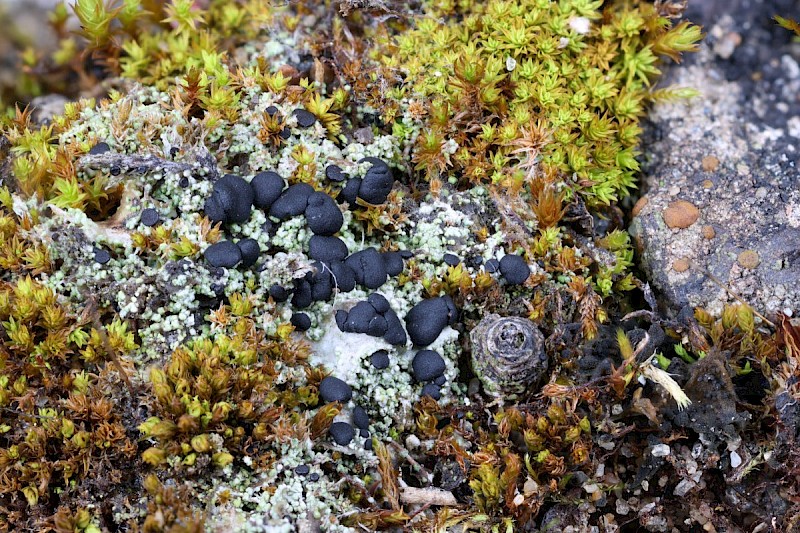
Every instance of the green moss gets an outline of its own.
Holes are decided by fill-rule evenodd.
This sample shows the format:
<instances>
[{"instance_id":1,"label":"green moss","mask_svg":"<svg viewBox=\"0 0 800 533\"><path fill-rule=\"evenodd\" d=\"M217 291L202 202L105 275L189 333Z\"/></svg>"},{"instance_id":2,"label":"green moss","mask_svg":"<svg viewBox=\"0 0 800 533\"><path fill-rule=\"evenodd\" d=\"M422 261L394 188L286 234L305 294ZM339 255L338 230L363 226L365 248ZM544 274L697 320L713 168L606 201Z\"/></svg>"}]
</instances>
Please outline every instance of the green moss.
<instances>
[{"instance_id":1,"label":"green moss","mask_svg":"<svg viewBox=\"0 0 800 533\"><path fill-rule=\"evenodd\" d=\"M555 173L572 191L581 193L590 203L607 203L625 196L635 183L637 146L641 130L638 123L653 95L651 85L658 75L659 55L678 59L681 52L693 50L701 35L698 27L684 22L675 25L646 2L615 2L604 5L599 1L496 0L489 2L428 2L429 13L411 28L386 41L374 54L388 72L402 72L405 81L376 95L390 104L385 114L391 119L396 116L411 117L420 128L413 155L417 169L429 179L455 174L461 184L530 182Z\"/></svg>"}]
</instances>

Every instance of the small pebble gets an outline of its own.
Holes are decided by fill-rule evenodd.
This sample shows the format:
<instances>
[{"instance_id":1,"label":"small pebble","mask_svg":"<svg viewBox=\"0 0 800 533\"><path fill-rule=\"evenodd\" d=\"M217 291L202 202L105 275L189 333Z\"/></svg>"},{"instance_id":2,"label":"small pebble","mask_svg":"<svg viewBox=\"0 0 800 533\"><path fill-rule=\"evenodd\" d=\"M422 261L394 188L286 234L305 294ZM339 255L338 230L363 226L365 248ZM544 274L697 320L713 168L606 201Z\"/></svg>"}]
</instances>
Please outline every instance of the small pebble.
<instances>
[{"instance_id":1,"label":"small pebble","mask_svg":"<svg viewBox=\"0 0 800 533\"><path fill-rule=\"evenodd\" d=\"M405 330L403 327L402 323L396 313L391 309L383 315L387 322L387 331L382 338L388 343L392 345L406 345L408 338Z\"/></svg>"},{"instance_id":2,"label":"small pebble","mask_svg":"<svg viewBox=\"0 0 800 533\"><path fill-rule=\"evenodd\" d=\"M478 268L482 265L483 261L482 257L478 255L474 255L469 257L466 261L468 265L469 266L473 268Z\"/></svg>"},{"instance_id":3,"label":"small pebble","mask_svg":"<svg viewBox=\"0 0 800 533\"><path fill-rule=\"evenodd\" d=\"M347 256L348 252L347 246L340 238L332 236L314 235L309 239L309 256L313 259L330 265L331 263L344 261Z\"/></svg>"},{"instance_id":4,"label":"small pebble","mask_svg":"<svg viewBox=\"0 0 800 533\"><path fill-rule=\"evenodd\" d=\"M511 284L522 284L527 280L530 275L530 268L523 257L515 254L506 254L500 261L499 267L501 274L506 281Z\"/></svg>"},{"instance_id":5,"label":"small pebble","mask_svg":"<svg viewBox=\"0 0 800 533\"><path fill-rule=\"evenodd\" d=\"M275 106L273 105L269 105L265 110L266 113L271 117L278 113L279 113L279 109Z\"/></svg>"},{"instance_id":6,"label":"small pebble","mask_svg":"<svg viewBox=\"0 0 800 533\"><path fill-rule=\"evenodd\" d=\"M364 444L364 449L370 451L373 449L373 443L371 438L370 438L366 440Z\"/></svg>"},{"instance_id":7,"label":"small pebble","mask_svg":"<svg viewBox=\"0 0 800 533\"><path fill-rule=\"evenodd\" d=\"M390 361L388 353L386 350L379 350L370 355L370 361L373 367L380 370L388 368Z\"/></svg>"},{"instance_id":8,"label":"small pebble","mask_svg":"<svg viewBox=\"0 0 800 533\"><path fill-rule=\"evenodd\" d=\"M118 166L115 165L110 168L110 174L113 176L117 176L121 174L121 168Z\"/></svg>"},{"instance_id":9,"label":"small pebble","mask_svg":"<svg viewBox=\"0 0 800 533\"><path fill-rule=\"evenodd\" d=\"M295 466L294 472L299 475L305 476L305 475L309 474L310 470L310 469L309 465L303 464L296 467Z\"/></svg>"},{"instance_id":10,"label":"small pebble","mask_svg":"<svg viewBox=\"0 0 800 533\"><path fill-rule=\"evenodd\" d=\"M311 326L311 320L309 316L305 313L294 313L291 317L290 321L297 331L303 332L308 330Z\"/></svg>"},{"instance_id":11,"label":"small pebble","mask_svg":"<svg viewBox=\"0 0 800 533\"><path fill-rule=\"evenodd\" d=\"M356 282L355 278L355 274L352 269L343 262L334 262L329 265L333 277L334 285L338 290L345 293L354 290Z\"/></svg>"},{"instance_id":12,"label":"small pebble","mask_svg":"<svg viewBox=\"0 0 800 533\"><path fill-rule=\"evenodd\" d=\"M237 244L241 252L242 268L248 268L256 262L260 254L259 242L252 238L246 238L238 241Z\"/></svg>"},{"instance_id":13,"label":"small pebble","mask_svg":"<svg viewBox=\"0 0 800 533\"><path fill-rule=\"evenodd\" d=\"M454 322L457 314L452 299L448 296L423 300L415 305L408 313L405 319L407 331L413 343L419 346L426 346L434 342L447 325Z\"/></svg>"},{"instance_id":14,"label":"small pebble","mask_svg":"<svg viewBox=\"0 0 800 533\"><path fill-rule=\"evenodd\" d=\"M340 202L345 201L352 207L356 206L356 202L362 182L361 178L350 178L340 192L337 198Z\"/></svg>"},{"instance_id":15,"label":"small pebble","mask_svg":"<svg viewBox=\"0 0 800 533\"><path fill-rule=\"evenodd\" d=\"M254 195L253 190L249 183L240 176L231 174L227 174L215 182L212 193L212 197L216 195L217 200L220 206L225 211L225 221L229 222L238 223L246 222L249 219L253 203Z\"/></svg>"},{"instance_id":16,"label":"small pebble","mask_svg":"<svg viewBox=\"0 0 800 533\"><path fill-rule=\"evenodd\" d=\"M344 331L358 333L365 333L368 331L371 320L377 316L375 309L368 303L363 301L357 303L348 313L347 321L345 323L345 327Z\"/></svg>"},{"instance_id":17,"label":"small pebble","mask_svg":"<svg viewBox=\"0 0 800 533\"><path fill-rule=\"evenodd\" d=\"M320 382L319 391L320 396L325 403L338 402L347 403L352 397L352 390L350 386L340 379L332 376L327 376Z\"/></svg>"},{"instance_id":18,"label":"small pebble","mask_svg":"<svg viewBox=\"0 0 800 533\"><path fill-rule=\"evenodd\" d=\"M390 168L384 161L374 157L365 157L358 162L371 162L373 164L363 177L361 185L359 189L358 196L370 204L377 205L385 203L394 183Z\"/></svg>"},{"instance_id":19,"label":"small pebble","mask_svg":"<svg viewBox=\"0 0 800 533\"><path fill-rule=\"evenodd\" d=\"M334 316L336 324L341 331L345 332L345 326L348 314L347 311L341 310L337 310Z\"/></svg>"},{"instance_id":20,"label":"small pebble","mask_svg":"<svg viewBox=\"0 0 800 533\"><path fill-rule=\"evenodd\" d=\"M456 266L460 263L460 261L459 257L453 254L447 253L445 253L443 259L444 261L447 265L455 267Z\"/></svg>"},{"instance_id":21,"label":"small pebble","mask_svg":"<svg viewBox=\"0 0 800 533\"><path fill-rule=\"evenodd\" d=\"M442 375L446 368L444 360L438 353L432 350L420 350L415 355L412 364L414 378L419 382L423 382L432 380Z\"/></svg>"},{"instance_id":22,"label":"small pebble","mask_svg":"<svg viewBox=\"0 0 800 533\"><path fill-rule=\"evenodd\" d=\"M311 292L313 301L326 301L331 297L333 285L330 270L320 263L316 263L321 267L312 279L311 286Z\"/></svg>"},{"instance_id":23,"label":"small pebble","mask_svg":"<svg viewBox=\"0 0 800 533\"><path fill-rule=\"evenodd\" d=\"M383 259L388 276L398 276L403 270L404 266L402 255L398 252L383 252L381 255Z\"/></svg>"},{"instance_id":24,"label":"small pebble","mask_svg":"<svg viewBox=\"0 0 800 533\"><path fill-rule=\"evenodd\" d=\"M240 249L234 242L227 240L223 240L211 245L205 250L204 255L205 259L211 266L229 268L233 267L242 260L242 254Z\"/></svg>"},{"instance_id":25,"label":"small pebble","mask_svg":"<svg viewBox=\"0 0 800 533\"><path fill-rule=\"evenodd\" d=\"M441 396L441 388L437 385L433 383L429 383L424 385L421 392L421 396L429 396L435 400L439 400Z\"/></svg>"},{"instance_id":26,"label":"small pebble","mask_svg":"<svg viewBox=\"0 0 800 533\"><path fill-rule=\"evenodd\" d=\"M368 429L369 425L369 417L365 409L360 406L356 405L353 410L353 422L356 427L362 429Z\"/></svg>"},{"instance_id":27,"label":"small pebble","mask_svg":"<svg viewBox=\"0 0 800 533\"><path fill-rule=\"evenodd\" d=\"M160 218L159 214L157 210L153 208L147 208L141 211L140 218L140 222L144 225L148 227L155 226L159 222Z\"/></svg>"},{"instance_id":28,"label":"small pebble","mask_svg":"<svg viewBox=\"0 0 800 533\"><path fill-rule=\"evenodd\" d=\"M494 273L498 271L500 267L500 263L497 259L493 258L486 261L484 268L487 273Z\"/></svg>"},{"instance_id":29,"label":"small pebble","mask_svg":"<svg viewBox=\"0 0 800 533\"><path fill-rule=\"evenodd\" d=\"M370 435L368 429L361 429L359 433L362 438L368 438Z\"/></svg>"},{"instance_id":30,"label":"small pebble","mask_svg":"<svg viewBox=\"0 0 800 533\"><path fill-rule=\"evenodd\" d=\"M382 337L387 333L388 329L388 324L386 319L382 316L378 315L371 319L365 333L371 336L378 337Z\"/></svg>"},{"instance_id":31,"label":"small pebble","mask_svg":"<svg viewBox=\"0 0 800 533\"><path fill-rule=\"evenodd\" d=\"M287 140L291 137L291 132L289 128L283 128L279 134L279 135L282 139Z\"/></svg>"},{"instance_id":32,"label":"small pebble","mask_svg":"<svg viewBox=\"0 0 800 533\"><path fill-rule=\"evenodd\" d=\"M413 257L414 257L414 253L412 251L408 250L400 250L400 251L396 253L399 253L402 259L409 259Z\"/></svg>"},{"instance_id":33,"label":"small pebble","mask_svg":"<svg viewBox=\"0 0 800 533\"><path fill-rule=\"evenodd\" d=\"M320 479L320 475L319 474L315 472L310 475L309 478L310 481L315 482L319 480Z\"/></svg>"},{"instance_id":34,"label":"small pebble","mask_svg":"<svg viewBox=\"0 0 800 533\"><path fill-rule=\"evenodd\" d=\"M446 382L446 378L444 375L440 375L442 376L437 377L434 381L435 384L441 386L445 384Z\"/></svg>"},{"instance_id":35,"label":"small pebble","mask_svg":"<svg viewBox=\"0 0 800 533\"><path fill-rule=\"evenodd\" d=\"M286 189L272 205L269 211L270 216L283 220L304 214L308 204L308 197L315 192L311 185L304 183L299 183L293 185Z\"/></svg>"},{"instance_id":36,"label":"small pebble","mask_svg":"<svg viewBox=\"0 0 800 533\"><path fill-rule=\"evenodd\" d=\"M183 188L187 188L189 185L189 181L187 177L183 176L179 181L178 183L179 187Z\"/></svg>"},{"instance_id":37,"label":"small pebble","mask_svg":"<svg viewBox=\"0 0 800 533\"><path fill-rule=\"evenodd\" d=\"M306 110L302 109L295 109L292 114L296 117L298 126L302 128L307 128L313 126L316 121L315 115Z\"/></svg>"},{"instance_id":38,"label":"small pebble","mask_svg":"<svg viewBox=\"0 0 800 533\"><path fill-rule=\"evenodd\" d=\"M325 170L325 174L326 178L332 181L336 182L340 182L344 181L347 177L339 166L335 165L328 165Z\"/></svg>"},{"instance_id":39,"label":"small pebble","mask_svg":"<svg viewBox=\"0 0 800 533\"><path fill-rule=\"evenodd\" d=\"M309 307L314 302L312 294L311 285L308 280L303 279L301 280L295 280L294 285L294 290L291 302L293 306L302 309Z\"/></svg>"},{"instance_id":40,"label":"small pebble","mask_svg":"<svg viewBox=\"0 0 800 533\"><path fill-rule=\"evenodd\" d=\"M331 197L324 193L320 192L315 192L309 195L305 212L307 223L312 232L317 235L330 236L339 231L343 224L343 215L336 202Z\"/></svg>"},{"instance_id":41,"label":"small pebble","mask_svg":"<svg viewBox=\"0 0 800 533\"><path fill-rule=\"evenodd\" d=\"M91 148L88 153L90 155L100 155L106 153L110 151L110 146L105 142L100 142Z\"/></svg>"},{"instance_id":42,"label":"small pebble","mask_svg":"<svg viewBox=\"0 0 800 533\"><path fill-rule=\"evenodd\" d=\"M269 293L275 302L281 303L286 301L289 297L289 292L285 288L278 284L274 284L269 288Z\"/></svg>"},{"instance_id":43,"label":"small pebble","mask_svg":"<svg viewBox=\"0 0 800 533\"><path fill-rule=\"evenodd\" d=\"M390 309L390 305L388 301L382 294L378 293L373 293L367 298L367 302L372 305L376 312L380 314L384 314Z\"/></svg>"},{"instance_id":44,"label":"small pebble","mask_svg":"<svg viewBox=\"0 0 800 533\"><path fill-rule=\"evenodd\" d=\"M366 249L352 254L345 260L345 264L353 270L356 282L370 289L377 289L386 282L388 276L385 265L382 258L375 248L370 247Z\"/></svg>"},{"instance_id":45,"label":"small pebble","mask_svg":"<svg viewBox=\"0 0 800 533\"><path fill-rule=\"evenodd\" d=\"M94 261L99 264L105 264L109 262L111 258L110 253L106 250L101 248L95 247L93 251L94 251Z\"/></svg>"},{"instance_id":46,"label":"small pebble","mask_svg":"<svg viewBox=\"0 0 800 533\"><path fill-rule=\"evenodd\" d=\"M283 191L285 183L282 177L274 171L265 171L257 174L253 177L250 183L254 194L254 205L261 209L269 210L272 205L280 196Z\"/></svg>"},{"instance_id":47,"label":"small pebble","mask_svg":"<svg viewBox=\"0 0 800 533\"><path fill-rule=\"evenodd\" d=\"M351 442L355 435L355 430L351 425L345 422L335 422L330 426L329 432L334 441L341 446L346 446Z\"/></svg>"}]
</instances>

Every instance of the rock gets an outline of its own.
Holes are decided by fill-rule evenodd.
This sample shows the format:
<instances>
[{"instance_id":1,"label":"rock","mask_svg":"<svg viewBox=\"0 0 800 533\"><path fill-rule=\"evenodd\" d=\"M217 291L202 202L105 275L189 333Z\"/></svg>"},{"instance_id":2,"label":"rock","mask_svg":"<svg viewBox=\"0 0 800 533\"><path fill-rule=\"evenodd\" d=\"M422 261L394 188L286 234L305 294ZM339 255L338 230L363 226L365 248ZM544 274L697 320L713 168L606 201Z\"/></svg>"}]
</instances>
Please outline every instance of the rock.
<instances>
[{"instance_id":1,"label":"rock","mask_svg":"<svg viewBox=\"0 0 800 533\"><path fill-rule=\"evenodd\" d=\"M665 307L699 306L716 315L735 298L711 279L708 274L767 316L782 310L800 308L800 190L797 185L800 180L800 119L800 65L791 33L772 24L755 5L739 0L702 2L690 7L690 20L708 24L708 37L697 54L688 54L686 62L666 68L664 83L696 89L701 95L692 99L658 103L652 109L643 142L647 156L643 171L648 200L633 220L630 228L645 274ZM735 32L741 35L741 44L731 49L719 43ZM683 269L682 257L691 260L692 268ZM736 20L724 13L736 13Z\"/></svg>"},{"instance_id":2,"label":"rock","mask_svg":"<svg viewBox=\"0 0 800 533\"><path fill-rule=\"evenodd\" d=\"M346 446L351 442L355 435L355 431L352 425L345 422L335 422L330 426L329 432L334 441L341 446Z\"/></svg>"},{"instance_id":3,"label":"rock","mask_svg":"<svg viewBox=\"0 0 800 533\"><path fill-rule=\"evenodd\" d=\"M280 194L277 200L273 203L269 211L270 216L283 220L303 214L306 210L309 197L315 192L312 186L305 183L299 183L291 186Z\"/></svg>"},{"instance_id":4,"label":"rock","mask_svg":"<svg viewBox=\"0 0 800 533\"><path fill-rule=\"evenodd\" d=\"M351 268L355 276L355 280L358 284L363 285L370 289L377 289L386 282L388 274L383 259L374 247L370 247L350 255L345 261L346 265Z\"/></svg>"},{"instance_id":5,"label":"rock","mask_svg":"<svg viewBox=\"0 0 800 533\"><path fill-rule=\"evenodd\" d=\"M384 252L381 253L386 269L388 275L393 277L399 275L403 271L404 265L402 255L398 252Z\"/></svg>"},{"instance_id":6,"label":"rock","mask_svg":"<svg viewBox=\"0 0 800 533\"><path fill-rule=\"evenodd\" d=\"M313 126L316 121L316 117L311 113L303 109L297 109L293 111L293 115L296 117L298 126L302 128L307 128Z\"/></svg>"},{"instance_id":7,"label":"rock","mask_svg":"<svg viewBox=\"0 0 800 533\"><path fill-rule=\"evenodd\" d=\"M499 399L515 399L529 388L539 382L548 369L548 360L544 345L544 337L533 322L521 317L504 317L494 314L487 314L470 333L471 347L471 361L473 370L482 383L487 394Z\"/></svg>"},{"instance_id":8,"label":"rock","mask_svg":"<svg viewBox=\"0 0 800 533\"><path fill-rule=\"evenodd\" d=\"M319 391L320 396L324 402L328 403L335 402L347 403L352 397L352 390L349 385L340 379L332 376L327 376L320 382Z\"/></svg>"},{"instance_id":9,"label":"rock","mask_svg":"<svg viewBox=\"0 0 800 533\"><path fill-rule=\"evenodd\" d=\"M522 284L527 280L530 275L530 268L524 258L515 254L507 254L500 260L499 267L502 277L510 284Z\"/></svg>"},{"instance_id":10,"label":"rock","mask_svg":"<svg viewBox=\"0 0 800 533\"><path fill-rule=\"evenodd\" d=\"M309 245L309 256L313 259L330 265L331 263L342 261L347 257L348 251L346 244L340 238L331 236L314 235L310 238Z\"/></svg>"},{"instance_id":11,"label":"rock","mask_svg":"<svg viewBox=\"0 0 800 533\"><path fill-rule=\"evenodd\" d=\"M211 245L205 250L204 257L209 264L214 267L220 267L231 268L241 261L242 255L240 248L236 244L229 240L223 240Z\"/></svg>"},{"instance_id":12,"label":"rock","mask_svg":"<svg viewBox=\"0 0 800 533\"><path fill-rule=\"evenodd\" d=\"M430 381L435 379L443 374L446 369L444 359L436 351L430 350L419 350L412 360L412 366L414 377L418 382Z\"/></svg>"},{"instance_id":13,"label":"rock","mask_svg":"<svg viewBox=\"0 0 800 533\"><path fill-rule=\"evenodd\" d=\"M332 181L336 182L340 182L344 181L347 177L339 166L335 165L328 165L325 169L325 174L326 178Z\"/></svg>"},{"instance_id":14,"label":"rock","mask_svg":"<svg viewBox=\"0 0 800 533\"><path fill-rule=\"evenodd\" d=\"M347 202L351 206L356 206L356 202L362 182L362 178L350 178L340 192L337 198L340 202Z\"/></svg>"},{"instance_id":15,"label":"rock","mask_svg":"<svg viewBox=\"0 0 800 533\"><path fill-rule=\"evenodd\" d=\"M435 400L439 400L441 396L441 387L433 383L429 383L424 385L421 391L421 396L429 396Z\"/></svg>"},{"instance_id":16,"label":"rock","mask_svg":"<svg viewBox=\"0 0 800 533\"><path fill-rule=\"evenodd\" d=\"M265 171L257 174L253 177L250 183L254 193L254 205L260 209L269 210L272 205L280 196L284 188L284 181L282 177L276 173L271 171Z\"/></svg>"},{"instance_id":17,"label":"rock","mask_svg":"<svg viewBox=\"0 0 800 533\"><path fill-rule=\"evenodd\" d=\"M388 353L386 350L379 350L370 355L370 361L373 367L380 370L388 368L390 361Z\"/></svg>"},{"instance_id":18,"label":"rock","mask_svg":"<svg viewBox=\"0 0 800 533\"><path fill-rule=\"evenodd\" d=\"M367 157L360 160L359 163L367 161L373 164L362 179L358 193L358 196L370 204L377 205L385 203L390 192L393 186L394 181L390 169L386 163L379 159L374 157Z\"/></svg>"},{"instance_id":19,"label":"rock","mask_svg":"<svg viewBox=\"0 0 800 533\"><path fill-rule=\"evenodd\" d=\"M259 242L252 238L246 238L236 242L241 252L242 268L248 268L253 265L257 261L260 254L260 248L258 243Z\"/></svg>"},{"instance_id":20,"label":"rock","mask_svg":"<svg viewBox=\"0 0 800 533\"><path fill-rule=\"evenodd\" d=\"M309 316L305 313L295 313L291 316L290 323L293 325L297 331L303 332L308 330L311 326L311 320Z\"/></svg>"},{"instance_id":21,"label":"rock","mask_svg":"<svg viewBox=\"0 0 800 533\"><path fill-rule=\"evenodd\" d=\"M309 195L305 214L309 228L316 235L330 236L339 231L343 224L343 216L335 200L326 194L321 192L315 192Z\"/></svg>"},{"instance_id":22,"label":"rock","mask_svg":"<svg viewBox=\"0 0 800 533\"><path fill-rule=\"evenodd\" d=\"M368 429L370 420L368 415L366 411L360 406L356 405L353 410L353 422L356 427L363 430Z\"/></svg>"},{"instance_id":23,"label":"rock","mask_svg":"<svg viewBox=\"0 0 800 533\"><path fill-rule=\"evenodd\" d=\"M419 346L426 346L434 342L448 324L452 324L455 319L455 308L449 296L423 300L415 305L406 316L406 328L413 343Z\"/></svg>"},{"instance_id":24,"label":"rock","mask_svg":"<svg viewBox=\"0 0 800 533\"><path fill-rule=\"evenodd\" d=\"M140 218L140 222L145 226L150 227L154 226L159 222L160 218L158 211L153 208L147 208L141 211Z\"/></svg>"}]
</instances>

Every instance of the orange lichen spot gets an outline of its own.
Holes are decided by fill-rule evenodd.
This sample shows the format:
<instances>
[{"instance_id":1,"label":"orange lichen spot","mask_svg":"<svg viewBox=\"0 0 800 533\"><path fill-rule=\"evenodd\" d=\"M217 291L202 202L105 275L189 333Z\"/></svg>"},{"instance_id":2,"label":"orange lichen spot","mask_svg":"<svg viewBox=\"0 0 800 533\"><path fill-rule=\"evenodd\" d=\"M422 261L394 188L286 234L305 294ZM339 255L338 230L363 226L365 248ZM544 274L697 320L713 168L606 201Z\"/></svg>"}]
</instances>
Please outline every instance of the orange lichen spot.
<instances>
[{"instance_id":1,"label":"orange lichen spot","mask_svg":"<svg viewBox=\"0 0 800 533\"><path fill-rule=\"evenodd\" d=\"M700 213L699 209L690 202L683 200L678 200L671 203L663 212L664 221L669 228L673 228L684 229L689 227L698 220Z\"/></svg>"}]
</instances>

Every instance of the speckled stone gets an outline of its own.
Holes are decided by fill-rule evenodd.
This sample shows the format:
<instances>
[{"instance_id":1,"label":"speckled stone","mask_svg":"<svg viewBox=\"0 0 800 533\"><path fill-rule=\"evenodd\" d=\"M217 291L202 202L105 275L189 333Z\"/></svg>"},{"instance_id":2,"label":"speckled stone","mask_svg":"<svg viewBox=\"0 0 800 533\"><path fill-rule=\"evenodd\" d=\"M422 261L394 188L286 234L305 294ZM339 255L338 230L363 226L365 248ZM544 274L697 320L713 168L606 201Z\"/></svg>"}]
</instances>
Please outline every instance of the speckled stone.
<instances>
[{"instance_id":1,"label":"speckled stone","mask_svg":"<svg viewBox=\"0 0 800 533\"><path fill-rule=\"evenodd\" d=\"M522 284L527 280L530 275L530 269L523 257L515 254L506 254L500 261L499 267L502 277L510 284Z\"/></svg>"},{"instance_id":2,"label":"speckled stone","mask_svg":"<svg viewBox=\"0 0 800 533\"><path fill-rule=\"evenodd\" d=\"M241 266L244 268L248 268L254 264L258 260L260 253L259 242L252 238L246 238L238 241L237 244L241 252Z\"/></svg>"}]
</instances>

